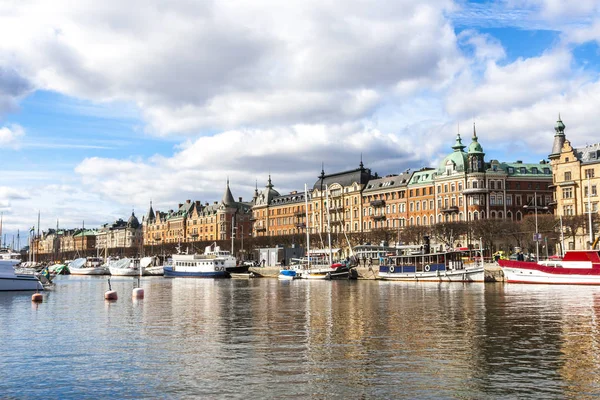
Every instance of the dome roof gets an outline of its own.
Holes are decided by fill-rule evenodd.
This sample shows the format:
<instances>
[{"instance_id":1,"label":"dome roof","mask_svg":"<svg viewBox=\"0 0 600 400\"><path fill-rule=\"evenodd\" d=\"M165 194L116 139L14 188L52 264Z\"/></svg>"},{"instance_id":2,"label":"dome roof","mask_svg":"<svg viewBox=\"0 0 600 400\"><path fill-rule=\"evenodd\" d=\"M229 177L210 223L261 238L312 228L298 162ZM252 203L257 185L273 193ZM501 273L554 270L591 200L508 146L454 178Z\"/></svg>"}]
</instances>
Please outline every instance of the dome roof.
<instances>
[{"instance_id":1,"label":"dome roof","mask_svg":"<svg viewBox=\"0 0 600 400\"><path fill-rule=\"evenodd\" d=\"M454 151L444 158L440 164L438 170L438 174L448 174L452 172L461 172L466 171L467 161L467 154L464 150L465 146L463 145L459 133L457 136L455 145L452 147Z\"/></svg>"},{"instance_id":2,"label":"dome roof","mask_svg":"<svg viewBox=\"0 0 600 400\"><path fill-rule=\"evenodd\" d=\"M132 214L128 220L127 225L127 226L135 229L139 227L140 225L138 220L133 211Z\"/></svg>"},{"instance_id":3,"label":"dome roof","mask_svg":"<svg viewBox=\"0 0 600 400\"><path fill-rule=\"evenodd\" d=\"M478 142L478 138L476 134L475 126L475 122L473 125L473 134L472 141L468 148L468 153L471 154L483 154L483 150L481 145Z\"/></svg>"}]
</instances>

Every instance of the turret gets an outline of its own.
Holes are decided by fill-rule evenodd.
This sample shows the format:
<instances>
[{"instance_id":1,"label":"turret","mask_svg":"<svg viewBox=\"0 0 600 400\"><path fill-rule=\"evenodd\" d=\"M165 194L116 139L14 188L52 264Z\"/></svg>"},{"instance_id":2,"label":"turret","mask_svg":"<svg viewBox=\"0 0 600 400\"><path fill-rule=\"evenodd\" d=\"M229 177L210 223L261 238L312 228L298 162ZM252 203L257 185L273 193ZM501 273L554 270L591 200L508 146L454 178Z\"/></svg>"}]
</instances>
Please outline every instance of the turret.
<instances>
[{"instance_id":1,"label":"turret","mask_svg":"<svg viewBox=\"0 0 600 400\"><path fill-rule=\"evenodd\" d=\"M553 145L552 152L549 156L550 161L551 160L559 157L566 138L564 133L565 127L564 123L562 121L559 113L557 121L555 127L555 133Z\"/></svg>"}]
</instances>

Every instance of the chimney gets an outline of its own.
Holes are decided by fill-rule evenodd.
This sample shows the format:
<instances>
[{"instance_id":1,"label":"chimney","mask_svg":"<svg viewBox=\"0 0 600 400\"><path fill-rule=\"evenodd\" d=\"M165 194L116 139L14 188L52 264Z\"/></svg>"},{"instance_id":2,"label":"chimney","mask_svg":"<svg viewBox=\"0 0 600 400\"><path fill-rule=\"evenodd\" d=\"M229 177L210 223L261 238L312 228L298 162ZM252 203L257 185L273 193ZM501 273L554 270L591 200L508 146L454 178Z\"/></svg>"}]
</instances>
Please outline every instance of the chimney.
<instances>
[{"instance_id":1,"label":"chimney","mask_svg":"<svg viewBox=\"0 0 600 400\"><path fill-rule=\"evenodd\" d=\"M239 202L242 202L242 197L239 197Z\"/></svg>"},{"instance_id":2,"label":"chimney","mask_svg":"<svg viewBox=\"0 0 600 400\"><path fill-rule=\"evenodd\" d=\"M195 205L198 207L202 206L201 205L201 202L199 201L195 201Z\"/></svg>"},{"instance_id":3,"label":"chimney","mask_svg":"<svg viewBox=\"0 0 600 400\"><path fill-rule=\"evenodd\" d=\"M214 205L217 205L219 203L216 201L214 201Z\"/></svg>"},{"instance_id":4,"label":"chimney","mask_svg":"<svg viewBox=\"0 0 600 400\"><path fill-rule=\"evenodd\" d=\"M179 203L178 208L180 208L184 205L182 203Z\"/></svg>"},{"instance_id":5,"label":"chimney","mask_svg":"<svg viewBox=\"0 0 600 400\"><path fill-rule=\"evenodd\" d=\"M209 203L207 202L206 201L205 206L209 206Z\"/></svg>"},{"instance_id":6,"label":"chimney","mask_svg":"<svg viewBox=\"0 0 600 400\"><path fill-rule=\"evenodd\" d=\"M190 204L191 202L191 201L189 198L187 201L186 199L186 204Z\"/></svg>"}]
</instances>

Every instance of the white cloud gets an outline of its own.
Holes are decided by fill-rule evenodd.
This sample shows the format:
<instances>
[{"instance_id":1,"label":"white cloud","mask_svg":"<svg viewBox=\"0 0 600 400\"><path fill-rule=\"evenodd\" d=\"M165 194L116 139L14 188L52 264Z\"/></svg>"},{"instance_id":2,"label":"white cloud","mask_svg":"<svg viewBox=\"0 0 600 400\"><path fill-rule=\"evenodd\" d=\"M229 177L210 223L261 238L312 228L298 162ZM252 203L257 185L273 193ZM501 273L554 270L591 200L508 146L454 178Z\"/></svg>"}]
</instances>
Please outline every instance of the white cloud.
<instances>
[{"instance_id":1,"label":"white cloud","mask_svg":"<svg viewBox=\"0 0 600 400\"><path fill-rule=\"evenodd\" d=\"M0 35L16 38L0 43L0 56L10 54L15 69L38 87L82 98L131 101L139 106L150 125L149 130L161 134L176 132L195 132L204 128L233 128L241 125L274 126L281 124L338 122L369 116L385 91L408 81L432 84L446 80L455 73L460 62L453 31L442 13L453 6L449 1L387 3L299 1L282 3L277 1L237 2L164 3L160 1L124 3L116 1L80 1L76 6L65 0L48 3L41 0L13 4L0 15Z\"/></svg>"},{"instance_id":2,"label":"white cloud","mask_svg":"<svg viewBox=\"0 0 600 400\"><path fill-rule=\"evenodd\" d=\"M20 125L16 124L11 124L11 125L0 128L0 146L7 147L11 147L15 148L20 146L20 139L25 135L25 131Z\"/></svg>"}]
</instances>

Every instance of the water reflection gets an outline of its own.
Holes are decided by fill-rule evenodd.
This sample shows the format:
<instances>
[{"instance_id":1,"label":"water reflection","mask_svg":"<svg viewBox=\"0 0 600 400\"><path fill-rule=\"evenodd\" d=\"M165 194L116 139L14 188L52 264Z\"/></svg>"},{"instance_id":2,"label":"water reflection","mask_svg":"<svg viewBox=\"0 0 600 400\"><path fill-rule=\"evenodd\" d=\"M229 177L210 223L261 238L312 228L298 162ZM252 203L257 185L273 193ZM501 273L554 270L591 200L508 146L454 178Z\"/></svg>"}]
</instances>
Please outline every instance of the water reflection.
<instances>
[{"instance_id":1,"label":"water reflection","mask_svg":"<svg viewBox=\"0 0 600 400\"><path fill-rule=\"evenodd\" d=\"M341 281L216 280L145 278L140 282L146 293L143 301L130 298L136 283L130 278L111 279L112 287L120 294L117 302L104 302L103 295L108 288L105 277L60 277L54 290L45 294L44 303L32 307L29 294L0 294L0 333L5 340L0 366L9 376L0 383L0 393L9 397L123 397L194 397L267 398L296 397L469 398L499 397L514 398L573 398L599 393L598 316L600 309L600 288L486 284ZM39 371L52 371L53 381L39 380Z\"/></svg>"}]
</instances>

